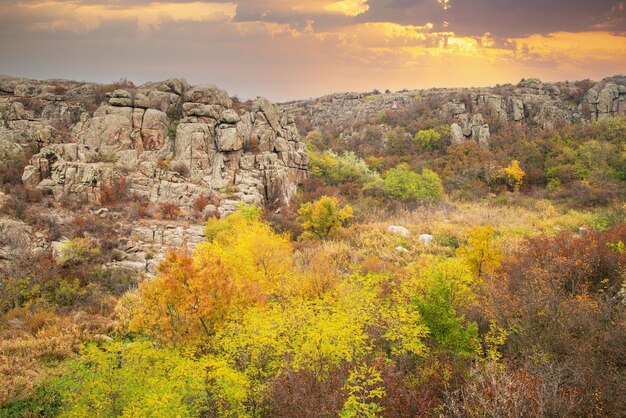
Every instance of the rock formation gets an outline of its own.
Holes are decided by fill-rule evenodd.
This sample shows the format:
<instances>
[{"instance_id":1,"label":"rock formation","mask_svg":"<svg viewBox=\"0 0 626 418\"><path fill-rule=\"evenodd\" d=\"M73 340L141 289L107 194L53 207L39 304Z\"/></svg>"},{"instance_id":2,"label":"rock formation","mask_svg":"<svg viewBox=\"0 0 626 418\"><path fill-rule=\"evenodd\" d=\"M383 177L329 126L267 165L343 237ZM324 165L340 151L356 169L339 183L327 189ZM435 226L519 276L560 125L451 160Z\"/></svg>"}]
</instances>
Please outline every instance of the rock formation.
<instances>
[{"instance_id":1,"label":"rock formation","mask_svg":"<svg viewBox=\"0 0 626 418\"><path fill-rule=\"evenodd\" d=\"M315 99L286 103L282 105L283 109L295 115L306 123L319 127L331 124L341 130L350 129L355 123L378 120L387 112L408 109L419 113L420 108L434 110L437 120L450 126L452 143L460 143L467 140L475 140L483 146L488 146L491 132L496 124L511 122L532 124L544 129L554 128L564 123L592 121L611 115L626 114L626 76L615 76L594 84L589 89L582 83L545 83L533 78L522 80L516 85L508 85L484 88L434 89L378 93L347 93L335 94Z\"/></svg>"},{"instance_id":2,"label":"rock formation","mask_svg":"<svg viewBox=\"0 0 626 418\"><path fill-rule=\"evenodd\" d=\"M166 202L189 208L198 197L211 197L222 214L232 211L238 202L274 206L287 203L295 193L297 185L306 178L308 159L305 147L301 141L293 120L268 101L260 98L245 107L233 102L226 92L212 85L191 86L183 79L170 79L163 82L145 84L136 88L129 84L113 89L109 86L55 80L39 81L0 76L0 154L16 153L27 147L36 151L23 174L23 182L50 192L59 199L64 198L80 201L99 202L103 187L116 187L122 179L129 193L152 202Z\"/></svg>"},{"instance_id":3,"label":"rock formation","mask_svg":"<svg viewBox=\"0 0 626 418\"><path fill-rule=\"evenodd\" d=\"M582 105L588 108L592 120L598 120L606 117L618 115L626 115L626 75L622 75L605 79L592 87L586 94Z\"/></svg>"}]
</instances>

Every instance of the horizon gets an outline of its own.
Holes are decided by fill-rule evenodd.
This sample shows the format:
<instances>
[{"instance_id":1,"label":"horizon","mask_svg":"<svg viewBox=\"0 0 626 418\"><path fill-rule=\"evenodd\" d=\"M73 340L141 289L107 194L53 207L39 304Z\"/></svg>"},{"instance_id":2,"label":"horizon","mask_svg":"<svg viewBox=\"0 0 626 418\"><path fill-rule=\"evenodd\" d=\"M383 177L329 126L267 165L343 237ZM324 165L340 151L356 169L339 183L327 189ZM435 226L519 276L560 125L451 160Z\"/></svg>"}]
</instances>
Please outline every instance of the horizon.
<instances>
[{"instance_id":1,"label":"horizon","mask_svg":"<svg viewBox=\"0 0 626 418\"><path fill-rule=\"evenodd\" d=\"M137 89L144 83L164 81L168 79L183 79L187 81L190 86L207 85L214 85L219 88L226 91L230 97L236 97L241 101L253 100L259 97L265 98L277 104L283 104L318 99L327 96L336 94L365 93L377 91L381 94L394 93L426 90L435 89L487 89L499 86L511 85L515 85L524 80L539 77L523 77L515 81L507 81L499 83L494 83L490 85L474 85L460 86L446 85L417 87L409 86L397 89L390 89L375 87L359 90L346 90L325 92L319 95L306 97L288 98L284 100L275 100L271 97L260 95L242 96L235 92L232 92L217 84L210 81L202 81L194 82L183 76L167 76L161 79L140 80L133 80L127 77L121 77L115 80L99 80L77 79L62 77L48 77L40 78L28 77L18 74L6 74L0 73L0 77L31 79L38 82L55 81L61 80L75 83L114 84L121 81L130 81ZM613 77L626 76L623 72L616 74L607 74L597 79L594 79L589 77L576 79L551 80L539 79L543 83L574 82L589 80L595 83Z\"/></svg>"},{"instance_id":2,"label":"horizon","mask_svg":"<svg viewBox=\"0 0 626 418\"><path fill-rule=\"evenodd\" d=\"M0 0L5 6L0 12L0 73L37 79L61 78L108 83L126 78L138 84L183 75L191 84L212 83L241 98L264 96L276 102L304 100L338 92L489 86L516 82L523 78L538 78L544 81L599 79L626 71L626 6L624 1L602 0L594 2L556 0L547 5L540 0L521 2L514 0L415 0L311 0L303 1L269 0L160 1L136 0L129 1L81 0L69 2L58 0L27 0L16 2Z\"/></svg>"}]
</instances>

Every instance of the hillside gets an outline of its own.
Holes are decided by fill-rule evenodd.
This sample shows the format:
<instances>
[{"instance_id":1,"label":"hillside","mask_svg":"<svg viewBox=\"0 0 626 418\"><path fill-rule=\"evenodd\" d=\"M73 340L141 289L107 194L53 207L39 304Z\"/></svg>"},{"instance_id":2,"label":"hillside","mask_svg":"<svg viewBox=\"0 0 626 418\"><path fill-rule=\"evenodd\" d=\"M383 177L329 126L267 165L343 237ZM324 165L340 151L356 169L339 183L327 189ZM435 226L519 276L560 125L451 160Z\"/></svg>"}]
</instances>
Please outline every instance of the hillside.
<instances>
[{"instance_id":1,"label":"hillside","mask_svg":"<svg viewBox=\"0 0 626 418\"><path fill-rule=\"evenodd\" d=\"M599 81L548 83L528 78L514 86L339 94L277 105L261 98L244 102L213 85L190 86L183 78L135 85L127 80L108 85L61 80L37 80L0 76L0 382L0 417L68 416L331 417L623 416L626 362L626 75Z\"/></svg>"},{"instance_id":2,"label":"hillside","mask_svg":"<svg viewBox=\"0 0 626 418\"><path fill-rule=\"evenodd\" d=\"M544 83L536 79L521 80L517 85L501 85L490 88L438 89L393 92L345 93L282 104L284 110L295 115L298 128L311 149L312 170L323 173L327 149L336 153L353 152L380 174L404 162L417 171L426 168L433 170L441 176L447 192L458 197L484 197L491 193L506 191L506 180L501 173L512 160L518 161L526 172L522 188L524 192L570 199L570 203L584 205L605 203L615 197L623 187L624 171L622 151L619 144L612 141L612 134L622 135L626 110L626 76L613 76L598 82L589 81ZM607 169L615 175L606 177Z\"/></svg>"}]
</instances>

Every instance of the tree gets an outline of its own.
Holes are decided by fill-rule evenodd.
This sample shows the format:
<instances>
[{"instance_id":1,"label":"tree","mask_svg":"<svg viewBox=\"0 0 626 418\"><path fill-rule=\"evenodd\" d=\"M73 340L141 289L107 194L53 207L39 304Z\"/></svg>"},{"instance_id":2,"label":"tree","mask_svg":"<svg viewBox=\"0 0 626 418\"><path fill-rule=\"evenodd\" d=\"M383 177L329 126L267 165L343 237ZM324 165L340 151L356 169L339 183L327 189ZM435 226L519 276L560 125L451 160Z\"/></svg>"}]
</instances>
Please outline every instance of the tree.
<instances>
[{"instance_id":1,"label":"tree","mask_svg":"<svg viewBox=\"0 0 626 418\"><path fill-rule=\"evenodd\" d=\"M499 266L503 258L502 254L495 241L495 233L493 227L489 226L479 226L469 231L469 237L468 242L457 249L457 256L464 260L470 268L475 277L478 279L484 274L492 275Z\"/></svg>"},{"instance_id":2,"label":"tree","mask_svg":"<svg viewBox=\"0 0 626 418\"><path fill-rule=\"evenodd\" d=\"M523 179L526 173L520 166L518 160L512 160L510 164L504 169L505 175L506 173L508 183L512 186L515 191L519 191L523 181Z\"/></svg>"},{"instance_id":3,"label":"tree","mask_svg":"<svg viewBox=\"0 0 626 418\"><path fill-rule=\"evenodd\" d=\"M437 147L442 136L441 133L434 129L428 129L426 130L422 130L418 131L415 135L415 139L421 143L422 148L428 150L432 150Z\"/></svg>"},{"instance_id":4,"label":"tree","mask_svg":"<svg viewBox=\"0 0 626 418\"><path fill-rule=\"evenodd\" d=\"M408 165L403 163L388 171L385 176L385 189L388 196L406 201L416 200L429 201L435 201L440 199L443 194L443 186L440 178L436 173L428 169L424 169L421 175L411 170Z\"/></svg>"},{"instance_id":5,"label":"tree","mask_svg":"<svg viewBox=\"0 0 626 418\"><path fill-rule=\"evenodd\" d=\"M383 407L378 403L386 394L380 372L374 367L369 367L366 365L359 365L352 370L344 386L344 390L348 391L349 395L344 404L343 408L339 413L340 418L365 417L370 418L378 417L383 411Z\"/></svg>"},{"instance_id":6,"label":"tree","mask_svg":"<svg viewBox=\"0 0 626 418\"><path fill-rule=\"evenodd\" d=\"M291 277L292 249L288 237L274 232L268 224L260 220L259 208L244 208L222 219L208 221L204 232L211 241L199 244L191 256L185 250L169 253L166 258L159 266L157 275L154 279L144 281L139 287L140 299L129 327L131 331L142 331L164 340L182 340L192 341L211 337L236 309L245 310L254 305L261 304L274 295L283 291Z\"/></svg>"},{"instance_id":7,"label":"tree","mask_svg":"<svg viewBox=\"0 0 626 418\"><path fill-rule=\"evenodd\" d=\"M436 349L462 356L470 356L477 355L479 351L478 328L476 323L471 323L464 325L465 319L463 315L458 316L452 305L452 293L450 285L441 280L437 280L427 291L425 296L418 296L415 301L422 319L429 330L429 336L434 340Z\"/></svg>"},{"instance_id":8,"label":"tree","mask_svg":"<svg viewBox=\"0 0 626 418\"><path fill-rule=\"evenodd\" d=\"M201 263L185 252L170 252L159 266L157 276L153 279L142 282L139 288L140 300L129 327L130 331L138 331L153 335L162 340L196 340L201 334L209 338L214 332L216 327L236 305L242 305L247 298L242 289L238 288L231 271L219 257L205 255Z\"/></svg>"},{"instance_id":9,"label":"tree","mask_svg":"<svg viewBox=\"0 0 626 418\"><path fill-rule=\"evenodd\" d=\"M127 344L113 343L100 347L90 344L82 348L81 357L68 363L65 377L53 379L52 386L62 394L62 416L75 417L158 416L164 417L193 416L202 415L206 400L205 382L206 374L202 359L198 361L185 356L173 348L158 349L148 342L134 342Z\"/></svg>"},{"instance_id":10,"label":"tree","mask_svg":"<svg viewBox=\"0 0 626 418\"><path fill-rule=\"evenodd\" d=\"M320 199L312 203L308 202L302 205L298 212L298 221L308 233L319 239L326 240L339 230L343 222L353 217L353 211L351 206L347 205L342 208L339 207L339 203L336 197L322 196Z\"/></svg>"}]
</instances>

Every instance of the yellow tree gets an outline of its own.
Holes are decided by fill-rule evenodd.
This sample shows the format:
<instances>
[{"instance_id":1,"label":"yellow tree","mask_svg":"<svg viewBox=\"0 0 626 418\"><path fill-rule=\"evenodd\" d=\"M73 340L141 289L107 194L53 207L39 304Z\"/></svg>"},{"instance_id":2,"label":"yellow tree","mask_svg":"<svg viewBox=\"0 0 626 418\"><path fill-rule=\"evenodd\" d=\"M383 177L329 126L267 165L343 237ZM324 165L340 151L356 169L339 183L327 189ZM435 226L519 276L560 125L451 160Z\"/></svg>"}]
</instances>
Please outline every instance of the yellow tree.
<instances>
[{"instance_id":1,"label":"yellow tree","mask_svg":"<svg viewBox=\"0 0 626 418\"><path fill-rule=\"evenodd\" d=\"M518 160L512 160L510 164L504 170L507 180L512 186L515 191L519 191L520 188L523 182L523 179L525 175L525 171L521 168Z\"/></svg>"},{"instance_id":2,"label":"yellow tree","mask_svg":"<svg viewBox=\"0 0 626 418\"><path fill-rule=\"evenodd\" d=\"M271 227L259 219L259 214L253 210L243 210L217 221L210 221L205 232L213 240L199 244L191 256L185 250L168 254L165 261L159 265L157 277L144 281L139 288L140 300L134 310L134 317L129 326L130 330L143 331L162 339L177 340L193 340L203 337L211 337L234 311L263 303L284 287L286 281L291 279L292 250L289 239L272 231Z\"/></svg>"},{"instance_id":3,"label":"yellow tree","mask_svg":"<svg viewBox=\"0 0 626 418\"><path fill-rule=\"evenodd\" d=\"M492 226L479 226L469 231L469 237L468 242L457 249L457 256L461 258L468 266L471 270L474 276L478 279L484 274L492 275L500 265L503 256L495 240L495 232Z\"/></svg>"},{"instance_id":4,"label":"yellow tree","mask_svg":"<svg viewBox=\"0 0 626 418\"><path fill-rule=\"evenodd\" d=\"M308 233L319 239L326 240L336 232L346 220L353 217L353 211L351 206L347 205L340 209L337 197L322 196L320 199L312 203L308 202L302 205L298 212L298 221Z\"/></svg>"}]
</instances>

